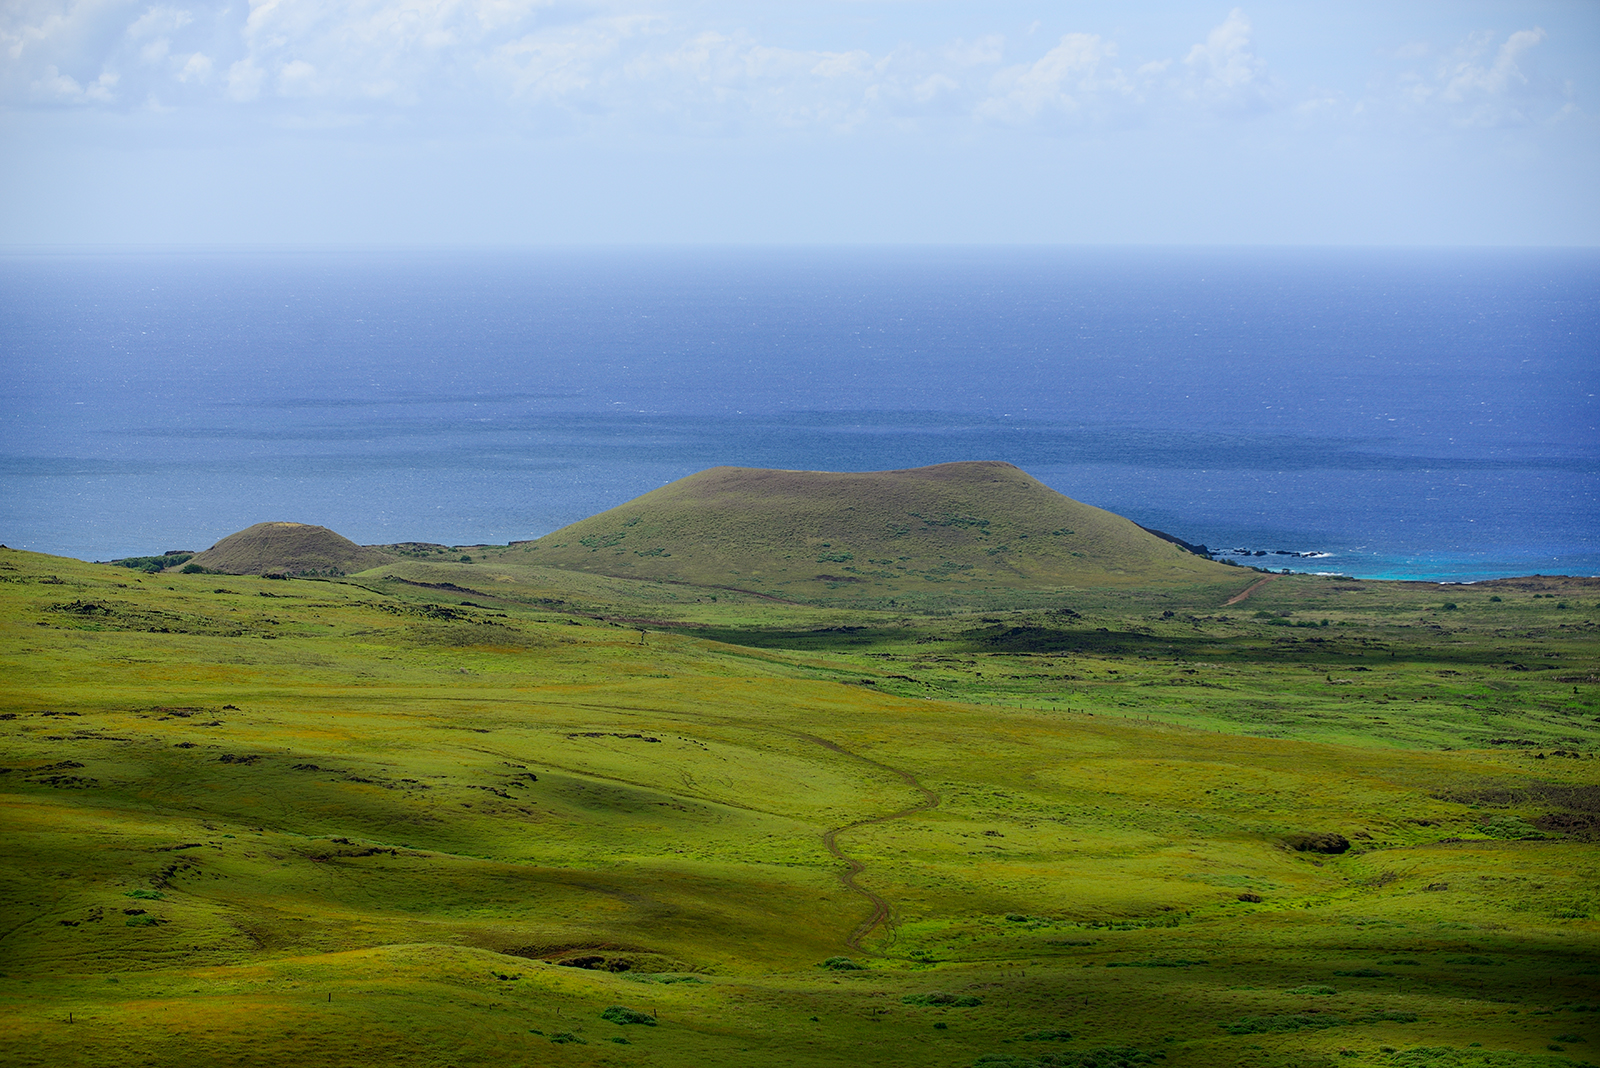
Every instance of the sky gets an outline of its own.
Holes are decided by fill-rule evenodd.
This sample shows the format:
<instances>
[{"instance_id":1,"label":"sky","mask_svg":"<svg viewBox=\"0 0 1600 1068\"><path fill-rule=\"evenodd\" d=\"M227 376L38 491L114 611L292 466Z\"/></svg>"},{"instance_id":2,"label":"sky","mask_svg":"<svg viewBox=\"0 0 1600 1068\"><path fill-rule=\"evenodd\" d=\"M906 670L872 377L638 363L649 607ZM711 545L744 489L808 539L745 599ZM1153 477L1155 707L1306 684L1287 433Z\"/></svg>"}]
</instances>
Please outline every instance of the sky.
<instances>
[{"instance_id":1,"label":"sky","mask_svg":"<svg viewBox=\"0 0 1600 1068\"><path fill-rule=\"evenodd\" d=\"M0 248L519 246L587 244L1005 243L1265 245L1594 245L1600 242L1600 1L1302 0L1248 3L877 0L171 0L0 0Z\"/></svg>"}]
</instances>

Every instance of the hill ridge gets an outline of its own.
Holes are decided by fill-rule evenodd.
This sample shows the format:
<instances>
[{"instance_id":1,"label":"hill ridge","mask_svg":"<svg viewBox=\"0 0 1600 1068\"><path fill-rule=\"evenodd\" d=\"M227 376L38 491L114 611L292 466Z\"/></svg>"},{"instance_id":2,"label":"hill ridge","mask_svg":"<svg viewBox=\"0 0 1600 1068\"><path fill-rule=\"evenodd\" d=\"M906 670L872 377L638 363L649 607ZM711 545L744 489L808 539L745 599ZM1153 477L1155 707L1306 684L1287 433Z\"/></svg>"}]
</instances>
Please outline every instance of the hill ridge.
<instances>
[{"instance_id":1,"label":"hill ridge","mask_svg":"<svg viewBox=\"0 0 1600 1068\"><path fill-rule=\"evenodd\" d=\"M877 472L826 472L720 466L699 472L510 550L535 563L614 576L738 587L803 598L873 597L934 588L1011 588L1209 581L1225 574L1223 567L1112 513L1068 498L1008 462L987 459Z\"/></svg>"}]
</instances>

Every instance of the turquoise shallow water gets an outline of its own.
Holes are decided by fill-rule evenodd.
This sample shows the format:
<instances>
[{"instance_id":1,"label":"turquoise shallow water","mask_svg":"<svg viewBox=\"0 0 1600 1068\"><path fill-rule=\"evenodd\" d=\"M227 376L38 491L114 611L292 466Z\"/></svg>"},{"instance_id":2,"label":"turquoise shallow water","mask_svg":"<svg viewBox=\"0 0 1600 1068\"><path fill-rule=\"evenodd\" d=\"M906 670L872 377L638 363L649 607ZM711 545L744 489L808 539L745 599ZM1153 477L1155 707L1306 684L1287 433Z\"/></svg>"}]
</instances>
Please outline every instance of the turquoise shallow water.
<instances>
[{"instance_id":1,"label":"turquoise shallow water","mask_svg":"<svg viewBox=\"0 0 1600 1068\"><path fill-rule=\"evenodd\" d=\"M466 544L533 537L711 464L864 471L974 458L1011 460L1064 493L1213 548L1322 553L1326 556L1252 558L1265 566L1455 581L1528 573L1600 574L1600 254L1580 251L1174 250L764 250L389 254L12 256L0 263L0 542L91 559L198 547L264 518L322 523L364 543L412 539Z\"/></svg>"}]
</instances>

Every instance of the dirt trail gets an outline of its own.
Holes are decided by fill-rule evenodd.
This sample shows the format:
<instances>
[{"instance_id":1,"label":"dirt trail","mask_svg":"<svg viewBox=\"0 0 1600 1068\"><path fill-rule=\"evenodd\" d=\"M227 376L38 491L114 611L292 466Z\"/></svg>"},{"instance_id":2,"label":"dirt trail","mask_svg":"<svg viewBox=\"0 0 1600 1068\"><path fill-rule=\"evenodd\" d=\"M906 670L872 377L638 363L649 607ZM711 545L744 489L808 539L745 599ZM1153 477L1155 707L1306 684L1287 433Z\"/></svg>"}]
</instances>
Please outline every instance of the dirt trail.
<instances>
[{"instance_id":1,"label":"dirt trail","mask_svg":"<svg viewBox=\"0 0 1600 1068\"><path fill-rule=\"evenodd\" d=\"M846 940L848 947L859 949L862 942L876 929L890 921L891 907L883 897L859 884L857 878L866 868L864 863L846 854L837 843L838 835L857 828L904 818L937 807L941 802L939 795L925 787L909 773L847 749L832 741L802 732L778 728L783 733L814 744L894 776L922 795L920 802L887 814L858 820L826 831L822 836L823 843L831 855L846 865L846 870L839 875L840 882L848 890L859 895L870 904L871 912ZM625 711L677 715L670 710L633 706L605 705L575 702L566 707L588 708L610 712ZM592 771L562 768L575 774L597 778L608 778ZM652 788L658 788L642 782L612 777L616 781ZM748 806L738 806L724 800L717 800L713 803L749 808L753 811L769 811ZM546 760L549 766L558 768L562 765Z\"/></svg>"},{"instance_id":2,"label":"dirt trail","mask_svg":"<svg viewBox=\"0 0 1600 1068\"><path fill-rule=\"evenodd\" d=\"M1230 606L1243 601L1265 585L1273 581L1276 576L1268 575L1256 581L1236 595L1224 602L1224 606Z\"/></svg>"},{"instance_id":3,"label":"dirt trail","mask_svg":"<svg viewBox=\"0 0 1600 1068\"><path fill-rule=\"evenodd\" d=\"M923 796L921 802L888 814L859 820L827 831L822 837L823 843L832 855L847 865L847 869L838 876L842 884L849 890L862 896L871 906L871 913L846 940L850 948L860 948L862 941L878 927L889 921L891 909L886 899L857 883L857 876L865 870L864 863L844 853L837 844L837 835L859 827L891 821L932 809L940 804L940 796L928 789L909 773L848 750L838 744L816 736L796 733L796 736L840 754L896 776Z\"/></svg>"}]
</instances>

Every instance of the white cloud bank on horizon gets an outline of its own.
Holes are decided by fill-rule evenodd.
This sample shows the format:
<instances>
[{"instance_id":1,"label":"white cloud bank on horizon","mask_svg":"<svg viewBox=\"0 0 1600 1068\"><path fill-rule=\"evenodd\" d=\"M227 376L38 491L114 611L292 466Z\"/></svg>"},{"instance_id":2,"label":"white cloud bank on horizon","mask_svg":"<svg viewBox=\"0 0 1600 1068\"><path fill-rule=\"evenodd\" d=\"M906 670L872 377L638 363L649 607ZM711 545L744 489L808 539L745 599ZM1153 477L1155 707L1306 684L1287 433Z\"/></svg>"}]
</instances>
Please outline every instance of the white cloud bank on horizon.
<instances>
[{"instance_id":1,"label":"white cloud bank on horizon","mask_svg":"<svg viewBox=\"0 0 1600 1068\"><path fill-rule=\"evenodd\" d=\"M800 49L764 42L744 27L695 25L679 14L593 4L577 9L539 0L251 0L247 12L235 3L142 4L102 0L31 0L0 11L0 47L5 54L4 103L13 108L67 103L122 108L274 103L380 114L393 110L472 107L518 111L564 131L616 120L675 123L698 133L744 126L854 128L870 123L956 116L1011 125L1145 121L1207 111L1254 112L1332 103L1283 84L1252 45L1252 21L1236 7L1182 55L1145 61L1130 70L1119 62L1117 43L1094 33L1067 32L1045 47L998 33L883 51ZM1531 78L1521 65L1547 34L1535 25L1505 34L1477 32L1440 55L1421 54L1368 95L1336 101L1348 116L1375 110L1433 110L1446 124L1475 125L1560 121L1574 112L1571 84Z\"/></svg>"},{"instance_id":2,"label":"white cloud bank on horizon","mask_svg":"<svg viewBox=\"0 0 1600 1068\"><path fill-rule=\"evenodd\" d=\"M818 4L800 15L757 4L556 3L551 0L274 0L150 3L115 0L15 0L0 10L0 109L25 152L7 176L7 187L26 189L58 159L106 150L105 145L146 137L193 152L310 138L324 154L330 142L389 150L443 140L469 155L541 152L575 160L587 153L727 153L733 171L748 163L751 144L814 154L820 166L894 168L881 146L901 145L907 167L948 166L971 174L977 195L1008 195L971 152L1037 166L1042 144L1105 166L1106 138L1116 139L1129 160L1220 174L1230 156L1253 156L1286 175L1346 156L1357 180L1367 167L1504 168L1507 152L1535 153L1569 187L1597 158L1597 120L1585 107L1595 63L1571 61L1592 51L1595 19L1579 17L1564 39L1533 18L1493 30L1446 18L1430 28L1439 32L1389 48L1344 46L1339 63L1317 65L1316 43L1268 47L1247 9L1203 6L1162 14L1165 35L1130 30L1116 6L1076 11L1085 23L1046 31L1018 5L955 12L940 4ZM1280 42L1295 22L1282 4L1265 5ZM1600 221L1590 217L1587 241L1600 240ZM1514 188L1515 178L1501 174L1494 189ZM1555 44L1560 63L1540 62Z\"/></svg>"}]
</instances>

